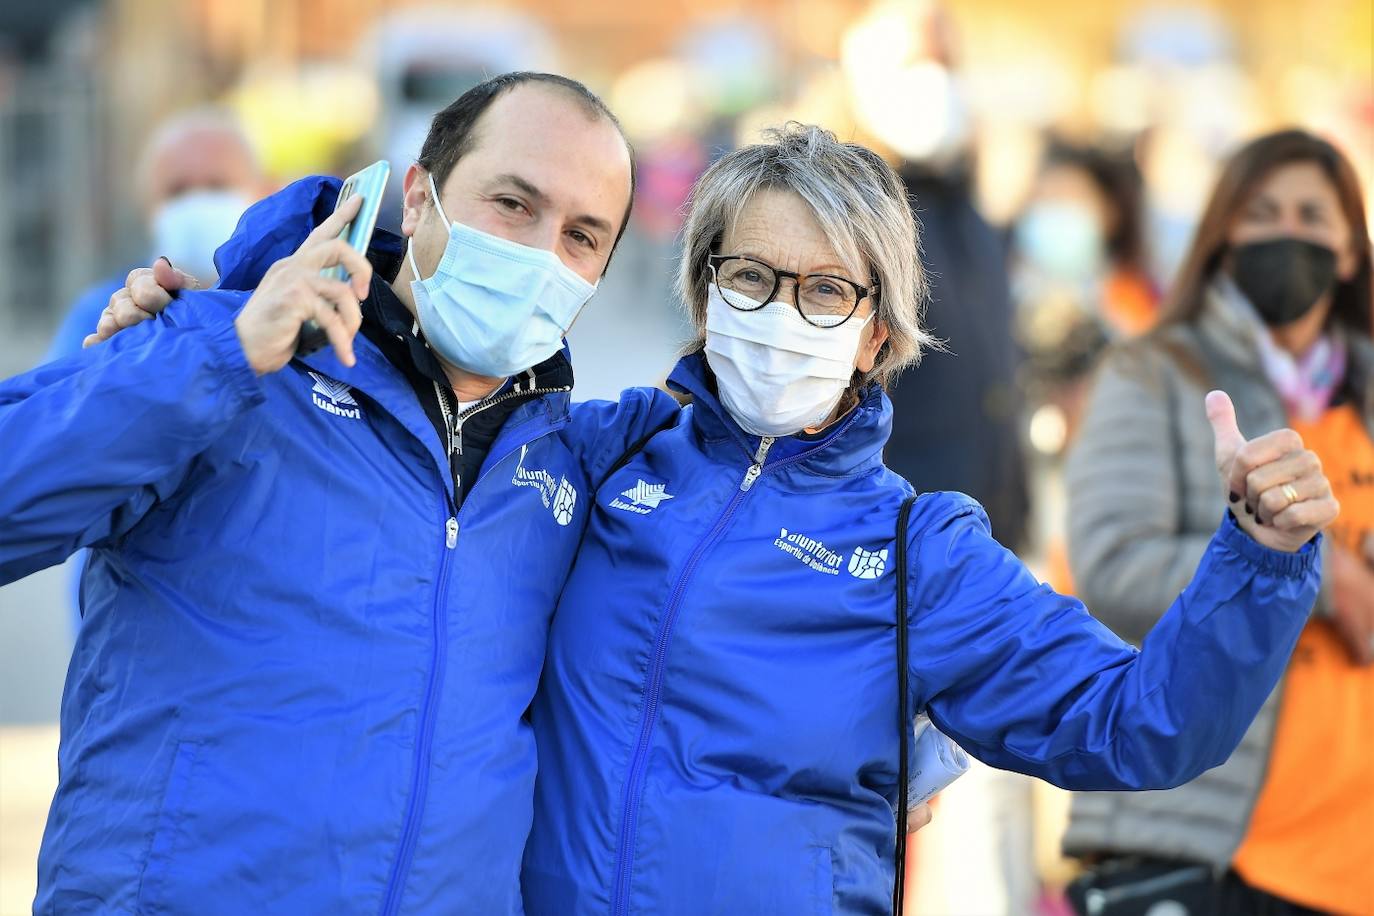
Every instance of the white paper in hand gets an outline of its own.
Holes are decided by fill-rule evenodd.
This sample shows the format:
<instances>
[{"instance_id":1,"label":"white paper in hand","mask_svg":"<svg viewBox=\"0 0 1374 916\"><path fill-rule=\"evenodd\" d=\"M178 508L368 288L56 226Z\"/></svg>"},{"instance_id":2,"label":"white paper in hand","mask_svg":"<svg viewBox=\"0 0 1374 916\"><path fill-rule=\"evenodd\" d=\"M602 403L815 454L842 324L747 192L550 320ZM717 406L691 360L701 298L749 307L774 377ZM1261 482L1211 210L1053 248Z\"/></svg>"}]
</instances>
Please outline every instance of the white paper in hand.
<instances>
[{"instance_id":1,"label":"white paper in hand","mask_svg":"<svg viewBox=\"0 0 1374 916\"><path fill-rule=\"evenodd\" d=\"M908 781L908 809L925 803L969 770L970 762L966 753L950 738L931 725L930 720L923 715L917 717L914 724L915 744Z\"/></svg>"}]
</instances>

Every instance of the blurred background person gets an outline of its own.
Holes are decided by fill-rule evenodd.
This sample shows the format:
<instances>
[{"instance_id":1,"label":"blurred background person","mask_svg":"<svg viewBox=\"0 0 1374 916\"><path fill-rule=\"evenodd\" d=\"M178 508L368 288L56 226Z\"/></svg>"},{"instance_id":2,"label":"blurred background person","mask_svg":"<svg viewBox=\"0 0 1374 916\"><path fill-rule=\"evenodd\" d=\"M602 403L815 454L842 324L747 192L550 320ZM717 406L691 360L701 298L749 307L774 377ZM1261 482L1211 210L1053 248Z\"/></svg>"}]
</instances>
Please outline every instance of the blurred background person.
<instances>
[{"instance_id":1,"label":"blurred background person","mask_svg":"<svg viewBox=\"0 0 1374 916\"><path fill-rule=\"evenodd\" d=\"M1054 142L1047 150L1026 203L1013 225L1013 295L1016 302L1018 336L1029 358L1027 368L1036 400L1053 403L1065 412L1069 440L1075 425L1077 393L1105 342L1142 333L1155 322L1158 295L1146 268L1140 175L1128 153L1115 155L1097 147Z\"/></svg>"},{"instance_id":2,"label":"blurred background person","mask_svg":"<svg viewBox=\"0 0 1374 916\"><path fill-rule=\"evenodd\" d=\"M113 293L124 286L128 271L161 256L208 287L216 280L213 253L230 236L243 212L270 188L248 136L231 110L206 105L173 115L155 128L137 162L133 176L150 252L142 261L132 263L84 289L66 311L43 359L45 363L80 351L85 338L93 332ZM80 626L79 584L87 553L83 550L68 563L70 612L73 630Z\"/></svg>"},{"instance_id":3,"label":"blurred background person","mask_svg":"<svg viewBox=\"0 0 1374 916\"><path fill-rule=\"evenodd\" d=\"M846 38L844 50L857 125L881 139L892 154L921 228L921 257L930 290L923 324L945 346L927 351L919 367L906 370L888 389L893 408L893 428L883 456L887 465L923 491L953 490L973 495L986 509L993 537L1010 550L1025 552L1031 508L1022 439L1022 400L1016 384L1021 357L1013 336L1013 312L1003 234L982 215L977 197L974 119L966 85L958 69L958 37L948 9L940 2L880 3ZM957 847L990 878L934 905L980 910L1023 912L1033 906L1038 889L1032 861L1030 779L977 764L945 810L944 843ZM931 844L919 840L907 867L914 900L920 892L921 852Z\"/></svg>"},{"instance_id":4,"label":"blurred background person","mask_svg":"<svg viewBox=\"0 0 1374 916\"><path fill-rule=\"evenodd\" d=\"M208 286L215 281L214 250L231 235L244 210L270 189L253 147L237 118L229 110L204 106L175 115L156 128L137 162L134 176L148 239L149 256L85 289L66 311L44 361L60 358L80 349L84 338L93 331L113 292L123 287L127 272L160 256Z\"/></svg>"},{"instance_id":5,"label":"blurred background person","mask_svg":"<svg viewBox=\"0 0 1374 916\"><path fill-rule=\"evenodd\" d=\"M1158 298L1147 267L1141 177L1128 150L1117 154L1095 146L1053 140L1048 144L1023 207L1012 225L1012 293L1015 304L1016 337L1027 357L1021 373L1027 404L1032 505L1049 507L1062 504L1062 456L1076 433L1091 373L1108 342L1140 334L1155 322ZM1041 511L1034 536L1049 582L1063 593L1072 593L1062 513Z\"/></svg>"},{"instance_id":6,"label":"blurred background person","mask_svg":"<svg viewBox=\"0 0 1374 916\"><path fill-rule=\"evenodd\" d=\"M1288 503L1257 502L1251 493L1220 494L1207 476L1216 473L1206 417L1189 399L1212 388L1223 388L1237 401L1242 432L1252 437L1288 425L1298 430L1320 457L1343 512L1326 545L1324 591L1281 684L1229 762L1176 790L1132 796L1093 793L1076 796L1064 848L1094 866L1073 895L1081 912L1138 913L1163 900L1176 900L1190 913L1374 913L1374 663L1374 558L1367 549L1374 524L1374 351L1370 240L1359 181L1350 162L1333 145L1304 131L1288 130L1263 136L1245 145L1225 164L1166 305L1157 332L1114 350L1103 366L1068 466L1071 557L1079 594L1098 617L1124 638L1141 644L1159 617L1157 601L1181 587L1223 508L1270 522ZM1087 910L1084 892L1118 887L1120 909Z\"/></svg>"},{"instance_id":7,"label":"blurred background person","mask_svg":"<svg viewBox=\"0 0 1374 916\"><path fill-rule=\"evenodd\" d=\"M1015 384L1020 358L1012 333L1013 318L1003 240L978 211L971 159L973 127L966 91L956 71L954 26L944 6L931 2L909 3L910 50L898 73L865 75L857 88L873 104L867 81L891 80L893 86L909 90L884 101L901 106L904 122L889 129L889 140L901 159L898 169L922 228L922 258L931 281L925 324L948 350L930 352L918 370L908 370L893 387L894 429L884 456L890 467L923 490L956 490L974 496L986 508L995 538L1013 551L1024 547L1029 508L1020 431L1020 401Z\"/></svg>"}]
</instances>

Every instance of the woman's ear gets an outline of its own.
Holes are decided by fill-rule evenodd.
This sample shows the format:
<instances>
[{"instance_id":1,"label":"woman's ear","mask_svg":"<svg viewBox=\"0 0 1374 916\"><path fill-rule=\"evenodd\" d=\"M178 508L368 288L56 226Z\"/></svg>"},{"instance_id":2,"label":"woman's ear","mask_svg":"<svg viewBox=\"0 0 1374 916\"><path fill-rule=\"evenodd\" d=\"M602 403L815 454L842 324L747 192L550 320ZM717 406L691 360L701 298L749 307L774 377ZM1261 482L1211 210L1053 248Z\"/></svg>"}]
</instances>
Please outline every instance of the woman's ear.
<instances>
[{"instance_id":1,"label":"woman's ear","mask_svg":"<svg viewBox=\"0 0 1374 916\"><path fill-rule=\"evenodd\" d=\"M866 338L861 340L854 367L860 372L866 374L872 371L876 361L878 353L889 336L889 328L886 322L876 318L871 325Z\"/></svg>"},{"instance_id":2,"label":"woman's ear","mask_svg":"<svg viewBox=\"0 0 1374 916\"><path fill-rule=\"evenodd\" d=\"M1352 240L1352 244L1343 251L1339 252L1337 256L1336 269L1337 280L1342 283L1350 282L1355 276L1360 265L1361 253L1357 247L1357 243Z\"/></svg>"}]
</instances>

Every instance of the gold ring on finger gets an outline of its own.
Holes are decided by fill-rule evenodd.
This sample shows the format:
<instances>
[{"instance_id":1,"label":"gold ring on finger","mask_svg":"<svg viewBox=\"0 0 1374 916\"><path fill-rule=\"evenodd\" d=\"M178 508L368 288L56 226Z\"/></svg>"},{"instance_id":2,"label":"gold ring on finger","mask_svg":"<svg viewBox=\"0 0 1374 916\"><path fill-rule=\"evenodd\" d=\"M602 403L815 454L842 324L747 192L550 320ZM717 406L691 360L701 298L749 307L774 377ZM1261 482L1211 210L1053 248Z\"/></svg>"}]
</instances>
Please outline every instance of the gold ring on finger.
<instances>
[{"instance_id":1,"label":"gold ring on finger","mask_svg":"<svg viewBox=\"0 0 1374 916\"><path fill-rule=\"evenodd\" d=\"M1288 504L1291 505L1299 501L1299 495L1298 493L1291 483L1283 485L1281 489L1288 500Z\"/></svg>"}]
</instances>

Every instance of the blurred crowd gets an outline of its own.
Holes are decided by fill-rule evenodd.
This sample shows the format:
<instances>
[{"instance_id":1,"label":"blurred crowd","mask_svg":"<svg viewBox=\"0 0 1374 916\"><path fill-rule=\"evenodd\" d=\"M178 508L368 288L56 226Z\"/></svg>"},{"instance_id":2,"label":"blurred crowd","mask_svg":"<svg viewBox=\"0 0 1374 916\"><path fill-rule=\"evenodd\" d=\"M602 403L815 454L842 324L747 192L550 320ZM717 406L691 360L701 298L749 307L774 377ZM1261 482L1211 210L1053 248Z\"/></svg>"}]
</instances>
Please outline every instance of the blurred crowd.
<instances>
[{"instance_id":1,"label":"blurred crowd","mask_svg":"<svg viewBox=\"0 0 1374 916\"><path fill-rule=\"evenodd\" d=\"M1234 881L1237 914L1272 897L1296 902L1288 912L1374 913L1367 845L1342 842L1374 820L1374 469L1369 214L1374 197L1374 16L1367 2L1050 3L809 0L739 4L507 3L498 5L116 0L87 4L19 1L0 15L0 375L78 350L129 271L160 256L207 285L215 280L212 253L252 202L306 173L346 174L383 157L396 181L416 155L433 113L487 75L517 68L565 71L601 92L636 146L639 174L632 222L599 293L568 337L578 366L574 398L610 397L625 386L661 382L690 331L673 298L674 245L690 185L720 154L787 120L818 123L887 154L913 195L930 283L927 325L943 343L891 390L897 418L885 460L920 489L967 491L987 508L994 534L1060 591L1077 593L1121 637L1138 644L1190 575L1220 511L1201 395L1214 386L1244 396L1241 429L1301 425L1328 468L1346 512L1327 559L1327 587L1293 662L1282 706L1275 697L1230 764L1167 794L1068 796L982 767L951 789L912 848L912 912L1067 912L1068 898L1159 879L1184 900L1221 874ZM1294 303L1335 289L1317 314Z\"/></svg>"}]
</instances>

